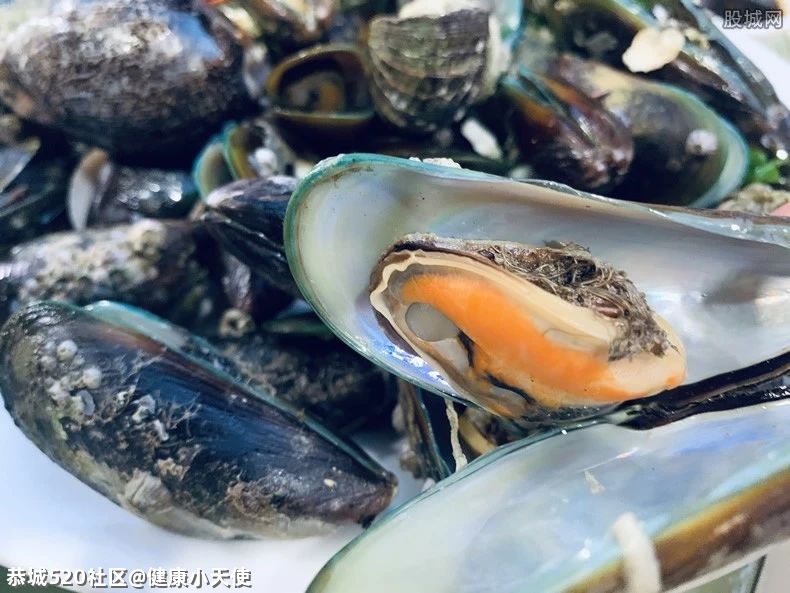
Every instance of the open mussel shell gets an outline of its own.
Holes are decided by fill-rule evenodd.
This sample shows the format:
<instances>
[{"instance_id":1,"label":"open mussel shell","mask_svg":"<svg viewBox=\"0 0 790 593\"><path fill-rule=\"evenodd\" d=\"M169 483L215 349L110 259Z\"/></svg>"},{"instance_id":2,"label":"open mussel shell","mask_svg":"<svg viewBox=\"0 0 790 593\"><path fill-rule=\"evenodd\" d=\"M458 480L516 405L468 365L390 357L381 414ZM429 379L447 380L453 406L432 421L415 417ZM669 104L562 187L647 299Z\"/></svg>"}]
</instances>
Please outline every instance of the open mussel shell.
<instances>
[{"instance_id":1,"label":"open mussel shell","mask_svg":"<svg viewBox=\"0 0 790 593\"><path fill-rule=\"evenodd\" d=\"M632 71L679 86L691 92L738 126L751 139L773 150L786 149L790 138L790 112L780 101L768 80L713 24L705 12L690 0L680 0L672 3L642 2L635 0L570 0L566 2L529 2L530 6L544 16L559 39L565 46L618 67L628 64ZM643 65L662 51L661 42L632 43L638 34L650 30L656 33L666 28L671 19L676 19L675 37L680 42L674 57L660 64ZM656 16L661 14L666 15L661 22Z\"/></svg>"},{"instance_id":2,"label":"open mussel shell","mask_svg":"<svg viewBox=\"0 0 790 593\"><path fill-rule=\"evenodd\" d=\"M266 88L267 96L272 105L273 118L294 145L308 143L311 150L316 150L316 145L326 145L325 153L335 154L339 148L359 140L360 134L364 137L374 118L374 111L368 89L368 82L362 52L353 45L332 44L315 46L289 57L274 68L267 80Z\"/></svg>"},{"instance_id":3,"label":"open mussel shell","mask_svg":"<svg viewBox=\"0 0 790 593\"><path fill-rule=\"evenodd\" d=\"M160 526L186 534L217 538L254 537L265 535L307 535L347 521L365 523L389 504L395 480L358 448L333 436L329 431L291 407L230 377L217 367L185 351L183 333L169 331L166 324L135 315L131 321L116 309L87 311L64 304L43 302L31 305L12 317L0 331L0 389L6 406L18 427L53 461L120 506Z\"/></svg>"},{"instance_id":4,"label":"open mussel shell","mask_svg":"<svg viewBox=\"0 0 790 593\"><path fill-rule=\"evenodd\" d=\"M480 459L374 525L327 564L308 589L310 593L371 591L399 593L403 591L520 593L525 591L564 592L668 591L713 579L721 571L745 564L790 535L786 517L790 509L790 438L785 430L790 417L790 404L785 401L733 411L706 414L645 432L604 425L514 443ZM390 569L394 556L398 558L397 569Z\"/></svg>"},{"instance_id":5,"label":"open mussel shell","mask_svg":"<svg viewBox=\"0 0 790 593\"><path fill-rule=\"evenodd\" d=\"M234 122L227 124L221 132L209 141L195 160L192 171L193 178L201 197L205 198L214 190L237 180L293 173L296 156L280 136L272 124L262 118L256 118L238 123Z\"/></svg>"},{"instance_id":6,"label":"open mussel shell","mask_svg":"<svg viewBox=\"0 0 790 593\"><path fill-rule=\"evenodd\" d=\"M649 306L679 335L687 353L686 385L780 356L787 351L790 329L786 312L790 302L790 222L779 218L764 218L672 208L649 207L577 192L564 186L543 182L523 183L470 171L375 155L357 154L326 160L301 182L289 204L285 226L285 240L289 263L302 294L335 333L367 357L397 375L438 394L470 401L500 415L557 421L598 413L607 406L584 405L546 409L526 394L482 400L452 389L441 372L382 329L370 303L370 276L382 255L406 234L418 232L453 238L512 241L534 245L572 241L589 249L593 256L623 271L644 296ZM695 265L689 264L688 253L695 253Z\"/></svg>"},{"instance_id":7,"label":"open mussel shell","mask_svg":"<svg viewBox=\"0 0 790 593\"><path fill-rule=\"evenodd\" d=\"M565 54L543 64L546 71L577 86L590 96L600 97L600 104L622 122L633 137L634 157L625 179L610 195L624 199L684 206L707 207L714 205L740 186L747 170L749 155L745 141L737 130L698 98L675 86L654 82L618 71L601 63Z\"/></svg>"}]
</instances>

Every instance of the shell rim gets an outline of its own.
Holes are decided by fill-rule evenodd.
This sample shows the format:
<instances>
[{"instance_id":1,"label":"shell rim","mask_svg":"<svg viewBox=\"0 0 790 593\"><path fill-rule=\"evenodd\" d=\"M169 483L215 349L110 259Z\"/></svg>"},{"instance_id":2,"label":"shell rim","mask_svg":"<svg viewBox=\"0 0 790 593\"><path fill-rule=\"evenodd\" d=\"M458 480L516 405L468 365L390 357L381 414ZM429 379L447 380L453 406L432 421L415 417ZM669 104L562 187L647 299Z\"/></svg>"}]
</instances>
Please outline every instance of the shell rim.
<instances>
[{"instance_id":1,"label":"shell rim","mask_svg":"<svg viewBox=\"0 0 790 593\"><path fill-rule=\"evenodd\" d=\"M441 492L446 488L509 455L516 454L521 450L553 438L560 438L572 432L606 426L611 430L624 431L643 434L655 431L668 432L683 430L700 424L711 418L720 419L732 414L741 414L745 409L756 415L769 414L776 408L790 405L790 400L779 400L766 404L758 404L732 410L706 412L687 417L677 421L647 430L643 430L601 422L594 420L575 427L555 427L544 432L539 432L531 436L502 446L473 460L463 468L396 508L387 510L376 518L366 531L353 539L344 546L316 573L305 593L321 593L320 582L327 574L331 575L335 565L356 547L364 544L365 536L370 532L397 519L401 515L408 513L412 507ZM762 482L758 480L743 489L747 490ZM692 516L698 513L704 513L705 509L698 509ZM775 543L765 547L770 548Z\"/></svg>"}]
</instances>

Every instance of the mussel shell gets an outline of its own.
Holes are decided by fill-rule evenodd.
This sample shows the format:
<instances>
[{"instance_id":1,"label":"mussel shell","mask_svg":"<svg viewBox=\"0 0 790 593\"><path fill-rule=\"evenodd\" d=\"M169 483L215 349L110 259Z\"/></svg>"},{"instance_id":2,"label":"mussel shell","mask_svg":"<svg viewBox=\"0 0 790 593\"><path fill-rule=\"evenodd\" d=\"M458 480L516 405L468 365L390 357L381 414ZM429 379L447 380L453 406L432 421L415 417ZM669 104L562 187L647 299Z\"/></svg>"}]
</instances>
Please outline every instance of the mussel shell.
<instances>
[{"instance_id":1,"label":"mussel shell","mask_svg":"<svg viewBox=\"0 0 790 593\"><path fill-rule=\"evenodd\" d=\"M307 144L308 150L334 154L341 148L355 142L366 135L372 123L374 112L368 90L368 83L363 54L354 45L331 44L314 46L284 60L274 68L266 83L267 96L271 103L273 117L293 145Z\"/></svg>"},{"instance_id":2,"label":"mussel shell","mask_svg":"<svg viewBox=\"0 0 790 593\"><path fill-rule=\"evenodd\" d=\"M303 334L294 331L275 333L266 329L234 339L214 338L208 341L137 308L103 300L85 308L104 320L150 336L171 348L196 359L273 398L290 405L302 415L307 414L332 430L348 433L376 420L392 407L394 396L385 382L385 374L331 336Z\"/></svg>"},{"instance_id":3,"label":"mussel shell","mask_svg":"<svg viewBox=\"0 0 790 593\"><path fill-rule=\"evenodd\" d=\"M6 147L0 145L0 248L33 238L44 233L67 228L67 221L64 215L66 207L66 186L70 170L75 160L68 150L58 147L42 146L42 140L34 137Z\"/></svg>"},{"instance_id":4,"label":"mussel shell","mask_svg":"<svg viewBox=\"0 0 790 593\"><path fill-rule=\"evenodd\" d=\"M275 287L264 277L254 272L250 267L228 252L223 251L221 258L221 280L224 293L232 310L246 315L252 322L261 322L270 319L289 305L293 300L293 296Z\"/></svg>"},{"instance_id":5,"label":"mussel shell","mask_svg":"<svg viewBox=\"0 0 790 593\"><path fill-rule=\"evenodd\" d=\"M628 590L668 591L697 579L697 584L750 561L770 546L790 537L790 439L785 428L790 418L790 403L786 401L734 411L705 414L646 432L604 425L523 440L481 458L380 521L327 563L308 589L309 593L353 593L375 589L382 593L413 591L484 593L495 590L501 593L536 591L547 593L594 591L604 593ZM398 557L398 570L381 574L393 557ZM644 588L630 589L629 583L641 583Z\"/></svg>"},{"instance_id":6,"label":"mussel shell","mask_svg":"<svg viewBox=\"0 0 790 593\"><path fill-rule=\"evenodd\" d=\"M629 130L603 106L573 86L548 74L541 77L525 70L517 76L503 78L499 84L500 92L510 105L509 122L523 159L534 166L537 175L571 185L579 189L604 191L618 185L628 170L634 157L634 146Z\"/></svg>"},{"instance_id":7,"label":"mussel shell","mask_svg":"<svg viewBox=\"0 0 790 593\"><path fill-rule=\"evenodd\" d=\"M659 426L685 418L701 412L725 410L745 405L764 403L790 398L790 354L784 354L775 358L692 384L686 385L663 393L660 398L637 400L629 402L610 415L606 420L627 426L644 429Z\"/></svg>"},{"instance_id":8,"label":"mussel shell","mask_svg":"<svg viewBox=\"0 0 790 593\"><path fill-rule=\"evenodd\" d=\"M277 48L299 46L318 41L324 34L332 19L335 9L335 2L331 0L212 0L205 3L210 10L215 11L226 18L242 35L252 39L261 38Z\"/></svg>"},{"instance_id":9,"label":"mussel shell","mask_svg":"<svg viewBox=\"0 0 790 593\"><path fill-rule=\"evenodd\" d=\"M365 151L380 154L404 158L435 159L449 158L465 168L492 174L506 176L515 164L515 159L505 158L493 158L478 154L463 135L451 131L446 128L438 131L428 142L423 138L400 135L393 135L382 129L380 134L372 135L365 144Z\"/></svg>"},{"instance_id":10,"label":"mussel shell","mask_svg":"<svg viewBox=\"0 0 790 593\"><path fill-rule=\"evenodd\" d=\"M787 148L790 137L790 112L779 100L767 79L712 23L707 15L690 0L660 4L668 18L677 19L682 26L696 30L705 39L706 47L699 47L691 41L686 41L682 51L672 62L647 75L652 78L675 84L691 92L733 122L753 140L773 149ZM560 39L568 47L617 67L622 67L622 57L637 32L646 28L661 29L661 25L651 11L656 2L640 2L636 0L570 0L566 2L536 2L531 4L542 12Z\"/></svg>"},{"instance_id":11,"label":"mussel shell","mask_svg":"<svg viewBox=\"0 0 790 593\"><path fill-rule=\"evenodd\" d=\"M222 340L216 344L228 359L233 360L251 384L311 415L338 432L347 433L384 416L393 406L393 398L385 382L384 373L338 340L277 335L265 332L259 332L234 340Z\"/></svg>"},{"instance_id":12,"label":"mussel shell","mask_svg":"<svg viewBox=\"0 0 790 593\"><path fill-rule=\"evenodd\" d=\"M368 48L371 67L371 91L378 113L397 127L415 131L431 131L460 120L479 94L484 82L489 32L489 15L487 11L476 9L464 9L438 16L423 16L404 18L386 16L374 18L370 25Z\"/></svg>"},{"instance_id":13,"label":"mussel shell","mask_svg":"<svg viewBox=\"0 0 790 593\"><path fill-rule=\"evenodd\" d=\"M400 453L400 465L418 478L430 479L437 482L450 476L453 472L453 457L449 439L451 430L448 422L445 402L402 380L398 380L398 413L402 417L406 443L406 449Z\"/></svg>"},{"instance_id":14,"label":"mussel shell","mask_svg":"<svg viewBox=\"0 0 790 593\"><path fill-rule=\"evenodd\" d=\"M156 524L186 534L220 538L259 536L263 534L302 535L346 521L365 522L387 505L393 490L393 479L357 448L332 436L328 431L283 405L151 337L123 326L103 321L99 315L61 304L42 303L32 305L8 321L0 335L0 391L16 425L53 461L114 502Z\"/></svg>"},{"instance_id":15,"label":"mussel shell","mask_svg":"<svg viewBox=\"0 0 790 593\"><path fill-rule=\"evenodd\" d=\"M573 83L591 96L600 97L601 104L621 121L634 137L634 159L624 181L610 194L614 197L638 201L697 207L710 207L739 187L746 173L749 158L747 146L740 133L698 98L676 87L631 76L599 63L565 54L543 66L553 75Z\"/></svg>"},{"instance_id":16,"label":"mussel shell","mask_svg":"<svg viewBox=\"0 0 790 593\"><path fill-rule=\"evenodd\" d=\"M170 218L182 218L187 214L198 199L198 194L190 174L184 171L120 166L111 162L108 153L95 148L86 154L73 174L69 185L68 206L70 222L74 230L83 230L88 227L108 226L133 222L145 218L165 219Z\"/></svg>"},{"instance_id":17,"label":"mussel shell","mask_svg":"<svg viewBox=\"0 0 790 593\"><path fill-rule=\"evenodd\" d=\"M196 294L204 292L207 281L205 271L195 257L196 247L193 227L190 223L174 221L155 221L146 219L131 225L123 225L81 233L73 232L56 233L16 246L8 259L0 263L0 318L4 319L8 312L38 300L56 300L82 305L101 299L110 299L143 306L154 312L170 316L177 315L178 306ZM188 313L191 319L198 317L194 308Z\"/></svg>"},{"instance_id":18,"label":"mussel shell","mask_svg":"<svg viewBox=\"0 0 790 593\"><path fill-rule=\"evenodd\" d=\"M223 247L272 285L296 297L300 294L293 280L286 258L283 243L283 223L287 204L296 185L296 179L285 176L274 176L263 179L241 180L215 190L207 199L207 211L203 214L202 222Z\"/></svg>"},{"instance_id":19,"label":"mussel shell","mask_svg":"<svg viewBox=\"0 0 790 593\"><path fill-rule=\"evenodd\" d=\"M193 168L192 175L201 197L205 198L213 191L236 180L293 174L296 156L272 124L261 117L237 123L233 122L226 125L222 132L209 141L195 161Z\"/></svg>"},{"instance_id":20,"label":"mussel shell","mask_svg":"<svg viewBox=\"0 0 790 593\"><path fill-rule=\"evenodd\" d=\"M159 0L140 2L134 0L80 1L73 3L59 3L45 16L28 20L2 39L0 66L0 97L21 117L61 129L73 138L106 149L114 154L133 155L150 163L167 159L182 160L193 158L193 143L200 143L218 124L247 107L241 73L242 50L222 31L208 31L196 14L178 2Z\"/></svg>"},{"instance_id":21,"label":"mussel shell","mask_svg":"<svg viewBox=\"0 0 790 593\"><path fill-rule=\"evenodd\" d=\"M234 181L233 173L226 159L225 149L221 138L213 138L203 149L196 159L192 172L193 178L202 198L207 196L216 189Z\"/></svg>"},{"instance_id":22,"label":"mussel shell","mask_svg":"<svg viewBox=\"0 0 790 593\"><path fill-rule=\"evenodd\" d=\"M25 141L15 144L4 146L0 142L0 191L5 190L14 179L19 175L35 156L41 146L41 141L36 138L32 138Z\"/></svg>"},{"instance_id":23,"label":"mussel shell","mask_svg":"<svg viewBox=\"0 0 790 593\"><path fill-rule=\"evenodd\" d=\"M393 343L379 326L368 300L369 277L382 253L408 233L423 232L458 238L502 240L538 245L548 241L572 241L589 248L594 256L623 271L646 296L649 305L679 333L688 353L688 384L782 355L788 348L787 308L790 298L790 221L672 208L648 207L577 192L561 185L535 182L521 183L475 172L363 153L326 160L300 183L289 204L285 227L285 240L289 263L303 295L334 332L362 354L397 375L438 394L458 398L439 373L419 357ZM688 253L695 253L694 264L689 262Z\"/></svg>"}]
</instances>

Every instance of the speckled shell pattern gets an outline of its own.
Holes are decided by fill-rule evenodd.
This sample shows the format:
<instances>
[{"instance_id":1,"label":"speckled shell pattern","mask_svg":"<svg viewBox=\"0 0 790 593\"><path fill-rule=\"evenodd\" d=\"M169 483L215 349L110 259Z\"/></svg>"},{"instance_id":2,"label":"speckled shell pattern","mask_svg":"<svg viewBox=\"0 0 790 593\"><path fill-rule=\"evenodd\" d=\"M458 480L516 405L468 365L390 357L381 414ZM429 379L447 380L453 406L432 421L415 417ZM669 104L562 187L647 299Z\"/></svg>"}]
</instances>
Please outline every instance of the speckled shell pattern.
<instances>
[{"instance_id":1,"label":"speckled shell pattern","mask_svg":"<svg viewBox=\"0 0 790 593\"><path fill-rule=\"evenodd\" d=\"M189 139L199 139L222 122L244 102L241 69L242 51L221 31L209 32L195 14L172 1L162 0L140 2L133 0L92 1L79 0L58 6L50 15L21 26L0 43L0 98L22 116L63 130L75 139L96 143L115 153L165 152L167 148L188 145Z\"/></svg>"},{"instance_id":2,"label":"speckled shell pattern","mask_svg":"<svg viewBox=\"0 0 790 593\"><path fill-rule=\"evenodd\" d=\"M429 131L461 119L480 92L484 80L489 30L489 15L485 10L465 9L439 16L424 16L407 18L379 17L371 21L368 45L371 68L371 89L373 100L380 115L398 127L418 131Z\"/></svg>"},{"instance_id":3,"label":"speckled shell pattern","mask_svg":"<svg viewBox=\"0 0 790 593\"><path fill-rule=\"evenodd\" d=\"M63 303L35 303L11 318L0 332L0 388L7 408L18 427L52 460L117 504L158 525L190 535L217 538L255 537L263 534L302 536L342 522L365 522L386 507L394 490L393 478L353 445L342 443L318 425L303 418L296 410L278 403L150 337Z\"/></svg>"}]
</instances>

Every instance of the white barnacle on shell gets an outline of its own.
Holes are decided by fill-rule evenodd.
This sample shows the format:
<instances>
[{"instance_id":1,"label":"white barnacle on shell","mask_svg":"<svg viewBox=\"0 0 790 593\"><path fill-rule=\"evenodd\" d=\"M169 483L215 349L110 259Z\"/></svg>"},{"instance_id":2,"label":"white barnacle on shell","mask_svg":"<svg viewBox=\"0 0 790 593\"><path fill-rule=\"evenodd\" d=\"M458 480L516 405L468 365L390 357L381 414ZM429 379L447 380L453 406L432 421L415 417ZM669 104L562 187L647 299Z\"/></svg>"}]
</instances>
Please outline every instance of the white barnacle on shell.
<instances>
[{"instance_id":1,"label":"white barnacle on shell","mask_svg":"<svg viewBox=\"0 0 790 593\"><path fill-rule=\"evenodd\" d=\"M56 352L57 352L57 356L60 361L63 362L71 361L77 353L79 349L77 345L74 341L70 340L64 340L58 344Z\"/></svg>"}]
</instances>

